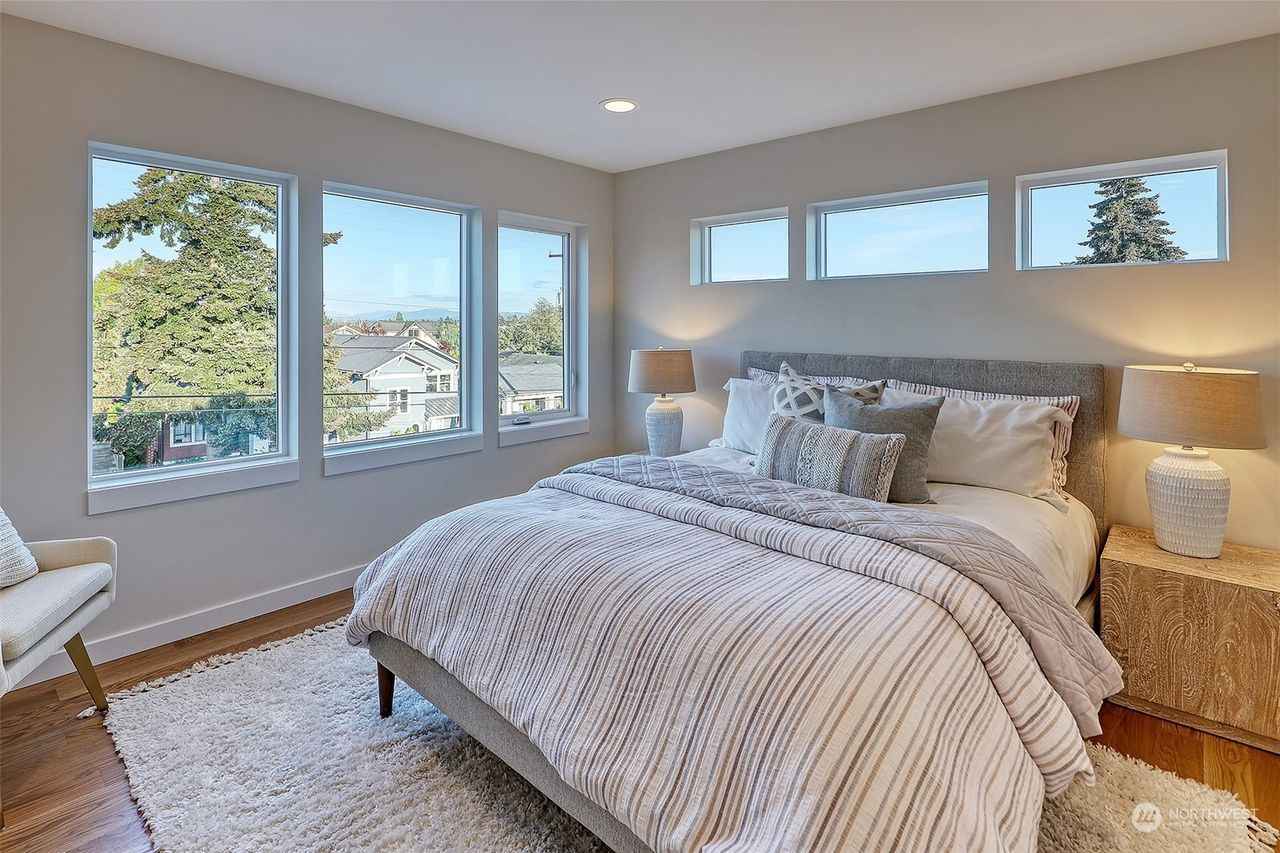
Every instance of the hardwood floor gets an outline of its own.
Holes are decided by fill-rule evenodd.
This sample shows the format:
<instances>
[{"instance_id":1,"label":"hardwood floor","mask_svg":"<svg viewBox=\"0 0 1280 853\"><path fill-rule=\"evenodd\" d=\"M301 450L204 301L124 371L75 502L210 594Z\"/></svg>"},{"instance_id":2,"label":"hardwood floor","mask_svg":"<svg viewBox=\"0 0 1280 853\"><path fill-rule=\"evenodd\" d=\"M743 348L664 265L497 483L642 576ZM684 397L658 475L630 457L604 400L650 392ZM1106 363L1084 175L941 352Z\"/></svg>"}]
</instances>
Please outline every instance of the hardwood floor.
<instances>
[{"instance_id":1,"label":"hardwood floor","mask_svg":"<svg viewBox=\"0 0 1280 853\"><path fill-rule=\"evenodd\" d=\"M99 716L76 720L74 716L92 703L77 676L73 674L9 693L0 702L0 748L6 828L0 832L0 849L7 853L85 851L128 853L151 850L149 837L130 796L124 769ZM1235 792L1265 820L1280 826L1280 756L1109 704L1103 710L1104 735L1095 740L1180 775ZM100 679L108 692L175 672L209 656L251 648L345 615L351 607L351 592L338 593L99 666Z\"/></svg>"}]
</instances>

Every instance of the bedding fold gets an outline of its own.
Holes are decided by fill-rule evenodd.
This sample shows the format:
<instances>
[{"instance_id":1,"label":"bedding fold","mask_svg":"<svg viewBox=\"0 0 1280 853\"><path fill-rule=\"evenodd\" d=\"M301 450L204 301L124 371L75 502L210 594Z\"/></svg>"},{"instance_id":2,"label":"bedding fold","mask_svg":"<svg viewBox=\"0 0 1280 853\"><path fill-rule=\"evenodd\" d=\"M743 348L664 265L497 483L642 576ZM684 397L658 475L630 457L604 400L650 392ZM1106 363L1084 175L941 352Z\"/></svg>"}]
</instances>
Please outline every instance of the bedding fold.
<instances>
[{"instance_id":1,"label":"bedding fold","mask_svg":"<svg viewBox=\"0 0 1280 853\"><path fill-rule=\"evenodd\" d=\"M1034 849L1042 798L1093 774L1080 735L1097 721L1095 698L1119 686L1118 668L1075 613L1080 632L1053 609L1058 600L1015 548L977 525L925 511L903 509L673 460L633 456L598 460L546 479L525 494L467 507L429 521L370 565L360 578L347 633L354 645L382 631L433 659L528 736L565 781L622 821L655 850Z\"/></svg>"}]
</instances>

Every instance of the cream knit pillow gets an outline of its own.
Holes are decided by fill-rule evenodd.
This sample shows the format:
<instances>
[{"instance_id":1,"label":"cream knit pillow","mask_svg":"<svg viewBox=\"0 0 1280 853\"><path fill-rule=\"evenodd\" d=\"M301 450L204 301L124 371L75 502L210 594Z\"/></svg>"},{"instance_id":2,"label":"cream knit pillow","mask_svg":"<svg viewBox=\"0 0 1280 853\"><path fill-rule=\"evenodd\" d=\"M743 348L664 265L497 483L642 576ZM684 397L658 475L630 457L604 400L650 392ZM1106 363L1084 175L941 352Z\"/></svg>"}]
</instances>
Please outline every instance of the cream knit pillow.
<instances>
[{"instance_id":1,"label":"cream knit pillow","mask_svg":"<svg viewBox=\"0 0 1280 853\"><path fill-rule=\"evenodd\" d=\"M6 514L0 508L0 588L4 588L28 579L39 571L34 557L21 538Z\"/></svg>"}]
</instances>

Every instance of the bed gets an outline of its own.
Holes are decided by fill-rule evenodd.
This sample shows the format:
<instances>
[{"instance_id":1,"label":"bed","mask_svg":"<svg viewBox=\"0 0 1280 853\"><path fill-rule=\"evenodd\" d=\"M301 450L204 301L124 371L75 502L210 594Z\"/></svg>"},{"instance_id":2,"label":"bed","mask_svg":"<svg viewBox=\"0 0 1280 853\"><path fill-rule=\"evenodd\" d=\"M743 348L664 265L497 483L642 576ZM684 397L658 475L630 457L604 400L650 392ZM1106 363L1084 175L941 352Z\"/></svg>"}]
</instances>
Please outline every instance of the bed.
<instances>
[{"instance_id":1,"label":"bed","mask_svg":"<svg viewBox=\"0 0 1280 853\"><path fill-rule=\"evenodd\" d=\"M1092 571L1049 573L1036 566L1034 523L1017 522L997 534L975 517L1009 515L959 491L932 507L898 507L806 489L732 470L742 459L623 457L588 462L543 481L528 493L468 507L429 522L374 562L360 579L347 637L377 658L384 715L397 677L415 688L614 850L1034 848L1043 797L1093 776L1081 737L1095 733L1101 699L1120 688L1119 669L1070 600ZM741 366L775 369L782 359L810 375L882 376L1002 393L1079 395L1066 486L1095 534L1105 525L1101 366L747 351ZM1052 542L1064 567L1082 563Z\"/></svg>"}]
</instances>

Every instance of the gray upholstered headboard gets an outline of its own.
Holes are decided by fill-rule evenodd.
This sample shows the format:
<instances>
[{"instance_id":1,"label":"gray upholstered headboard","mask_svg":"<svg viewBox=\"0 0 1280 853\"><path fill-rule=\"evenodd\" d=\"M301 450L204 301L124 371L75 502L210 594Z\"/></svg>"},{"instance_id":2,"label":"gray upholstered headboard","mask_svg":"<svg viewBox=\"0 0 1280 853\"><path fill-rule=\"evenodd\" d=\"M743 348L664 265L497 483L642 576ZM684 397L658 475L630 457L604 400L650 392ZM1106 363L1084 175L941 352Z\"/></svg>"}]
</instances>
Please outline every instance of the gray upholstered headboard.
<instances>
[{"instance_id":1,"label":"gray upholstered headboard","mask_svg":"<svg viewBox=\"0 0 1280 853\"><path fill-rule=\"evenodd\" d=\"M1049 395L1078 395L1081 401L1073 426L1068 462L1067 490L1092 510L1102 533L1106 530L1106 512L1104 475L1106 448L1104 409L1104 370L1102 365L1085 363L1051 363L965 359L798 353L747 350L741 354L742 376L751 367L777 371L781 360L787 360L797 371L810 375L853 376L871 379L889 378L972 390L1014 394Z\"/></svg>"}]
</instances>

